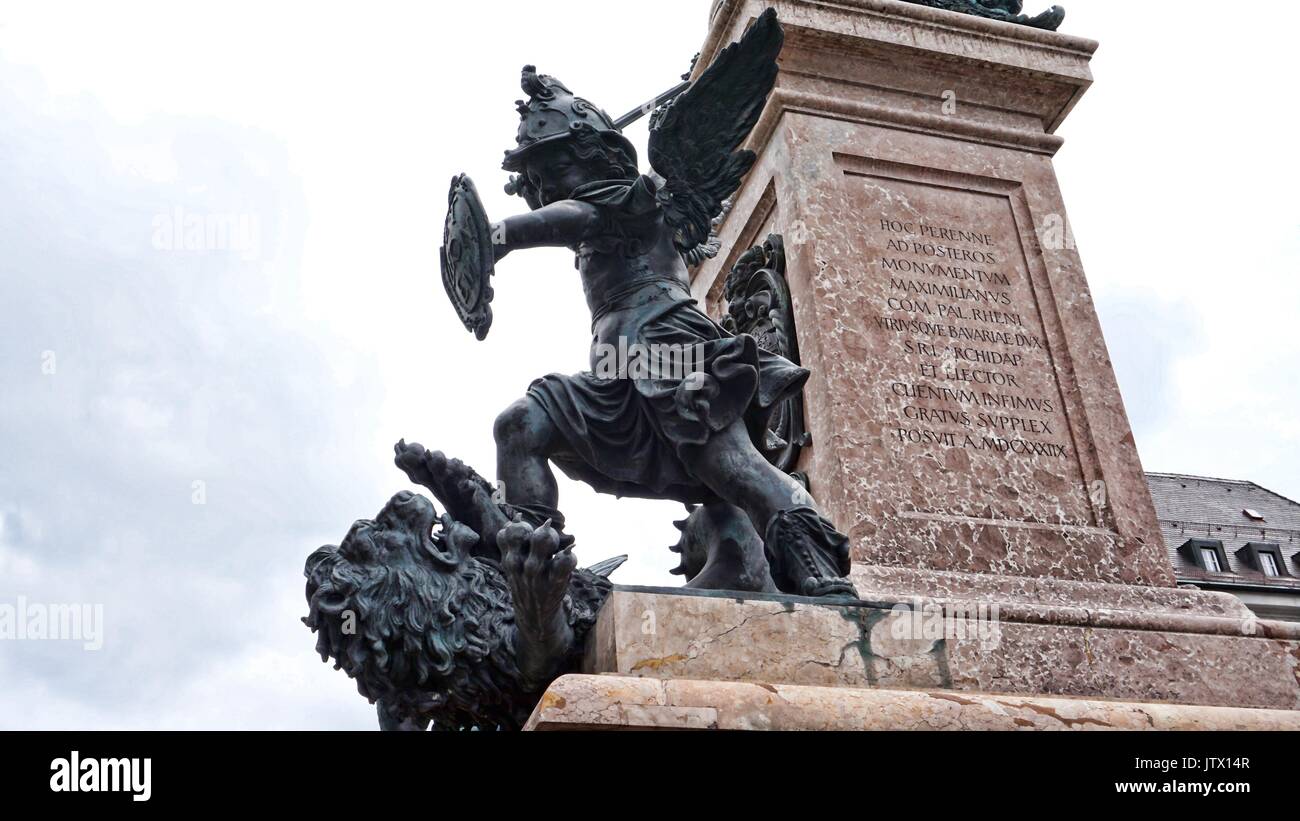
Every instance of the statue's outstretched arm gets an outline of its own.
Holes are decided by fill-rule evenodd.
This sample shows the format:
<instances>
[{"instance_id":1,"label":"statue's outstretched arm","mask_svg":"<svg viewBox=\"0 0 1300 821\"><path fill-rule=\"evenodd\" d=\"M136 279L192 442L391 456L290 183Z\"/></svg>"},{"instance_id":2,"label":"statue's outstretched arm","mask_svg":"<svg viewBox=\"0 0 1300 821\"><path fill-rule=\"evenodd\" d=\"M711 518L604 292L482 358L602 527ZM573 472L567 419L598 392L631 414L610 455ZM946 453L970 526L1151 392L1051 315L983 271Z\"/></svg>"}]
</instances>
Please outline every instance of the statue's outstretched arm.
<instances>
[{"instance_id":1,"label":"statue's outstretched arm","mask_svg":"<svg viewBox=\"0 0 1300 821\"><path fill-rule=\"evenodd\" d=\"M493 225L492 230L495 257L498 261L512 250L545 246L560 247L572 246L596 234L601 227L601 214L598 206L575 200L563 200L545 206L531 212L509 217Z\"/></svg>"}]
</instances>

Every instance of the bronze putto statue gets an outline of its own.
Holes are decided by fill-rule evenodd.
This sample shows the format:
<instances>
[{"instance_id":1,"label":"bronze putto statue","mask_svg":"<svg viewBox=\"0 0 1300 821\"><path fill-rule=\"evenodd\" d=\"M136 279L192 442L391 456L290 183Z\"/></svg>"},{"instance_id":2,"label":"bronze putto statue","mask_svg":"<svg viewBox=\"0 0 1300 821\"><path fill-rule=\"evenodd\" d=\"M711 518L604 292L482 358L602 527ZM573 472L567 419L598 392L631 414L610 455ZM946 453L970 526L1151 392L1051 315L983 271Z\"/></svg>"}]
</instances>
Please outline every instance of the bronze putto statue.
<instances>
[{"instance_id":1,"label":"bronze putto statue","mask_svg":"<svg viewBox=\"0 0 1300 821\"><path fill-rule=\"evenodd\" d=\"M606 494L681 501L693 511L681 527L681 571L692 587L853 598L848 539L819 511L799 477L788 472L807 438L792 409L810 374L795 361L778 236L743 257L727 286L731 314L721 324L705 314L690 295L688 267L720 250L711 228L757 158L740 148L757 122L775 82L784 33L770 8L690 83L662 97L650 120L649 175L639 172L636 149L607 114L556 79L524 66L519 130L502 166L513 175L506 190L524 199L530 211L491 223L468 176L453 179L442 254L443 284L461 322L481 340L491 330L492 279L506 258L531 247L556 246L573 250L592 319L591 371L538 378L495 422L496 484L438 452L400 441L395 461L412 482L427 487L448 511L441 517L424 497L399 492L375 519L358 521L340 546L320 548L307 562L309 625L319 633L318 650L356 679L361 693L379 704L383 727L517 727L552 678L575 667L577 649L611 587L606 577L622 559L578 572L552 466Z\"/></svg>"}]
</instances>

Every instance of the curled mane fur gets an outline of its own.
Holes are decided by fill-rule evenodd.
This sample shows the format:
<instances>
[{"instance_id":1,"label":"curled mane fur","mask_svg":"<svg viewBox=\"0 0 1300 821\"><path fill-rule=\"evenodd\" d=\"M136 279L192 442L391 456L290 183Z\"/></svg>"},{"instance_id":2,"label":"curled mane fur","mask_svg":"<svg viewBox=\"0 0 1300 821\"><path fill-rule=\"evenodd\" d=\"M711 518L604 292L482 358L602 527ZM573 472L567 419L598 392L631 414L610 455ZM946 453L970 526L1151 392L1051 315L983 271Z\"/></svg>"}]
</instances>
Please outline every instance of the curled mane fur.
<instances>
[{"instance_id":1,"label":"curled mane fur","mask_svg":"<svg viewBox=\"0 0 1300 821\"><path fill-rule=\"evenodd\" d=\"M362 520L355 525L339 547L323 547L312 554L306 566L309 613L304 622L318 633L316 650L355 680L360 693L373 702L380 699L394 718L429 718L438 729L494 728L516 724L520 679L511 644L514 617L508 588L497 567L451 546L452 562L418 556L420 535ZM453 524L438 536L442 544L475 538L459 525Z\"/></svg>"},{"instance_id":2,"label":"curled mane fur","mask_svg":"<svg viewBox=\"0 0 1300 821\"><path fill-rule=\"evenodd\" d=\"M526 720L538 695L527 691L516 662L514 648L515 619L510 590L497 563L470 554L479 537L463 525L443 517L441 532L432 533L433 507L423 497L398 494L374 520L357 521L339 546L325 546L312 553L306 563L308 614L303 620L317 635L316 650L355 680L360 695L380 704L394 722L431 723L435 730L516 729ZM610 584L579 571L574 575L565 609L577 633L590 626Z\"/></svg>"}]
</instances>

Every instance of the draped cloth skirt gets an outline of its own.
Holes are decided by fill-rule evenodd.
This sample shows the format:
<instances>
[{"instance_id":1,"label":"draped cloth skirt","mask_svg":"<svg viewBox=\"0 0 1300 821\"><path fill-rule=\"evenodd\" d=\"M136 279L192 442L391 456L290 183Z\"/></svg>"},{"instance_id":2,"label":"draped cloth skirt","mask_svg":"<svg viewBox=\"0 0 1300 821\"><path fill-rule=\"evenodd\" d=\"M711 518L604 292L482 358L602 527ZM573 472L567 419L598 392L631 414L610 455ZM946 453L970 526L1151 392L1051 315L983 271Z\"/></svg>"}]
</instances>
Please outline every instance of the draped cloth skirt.
<instances>
[{"instance_id":1,"label":"draped cloth skirt","mask_svg":"<svg viewBox=\"0 0 1300 821\"><path fill-rule=\"evenodd\" d=\"M751 335L734 336L704 314L679 281L656 278L633 283L611 296L593 317L592 371L571 375L552 374L534 381L527 392L545 410L566 444L550 458L569 477L586 482L597 491L614 495L706 503L717 498L688 468L692 454L715 434L742 419L757 446L775 406L804 387L810 373L780 356L760 349ZM621 350L650 357L650 367L639 367L619 356L618 370L611 372L609 359Z\"/></svg>"}]
</instances>

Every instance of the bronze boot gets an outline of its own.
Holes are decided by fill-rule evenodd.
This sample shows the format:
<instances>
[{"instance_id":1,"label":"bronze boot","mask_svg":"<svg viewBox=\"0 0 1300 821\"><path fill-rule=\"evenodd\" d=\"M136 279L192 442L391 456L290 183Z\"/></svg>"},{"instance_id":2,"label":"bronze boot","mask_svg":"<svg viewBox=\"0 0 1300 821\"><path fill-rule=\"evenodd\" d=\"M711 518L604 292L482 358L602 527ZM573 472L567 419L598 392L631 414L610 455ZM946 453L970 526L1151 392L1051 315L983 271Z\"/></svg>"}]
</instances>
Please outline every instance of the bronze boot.
<instances>
[{"instance_id":1,"label":"bronze boot","mask_svg":"<svg viewBox=\"0 0 1300 821\"><path fill-rule=\"evenodd\" d=\"M837 531L829 521L807 506L778 512L769 523L765 532L765 548L775 581L782 592L812 597L833 596L857 597L857 591L847 577L851 566L848 538Z\"/></svg>"}]
</instances>

